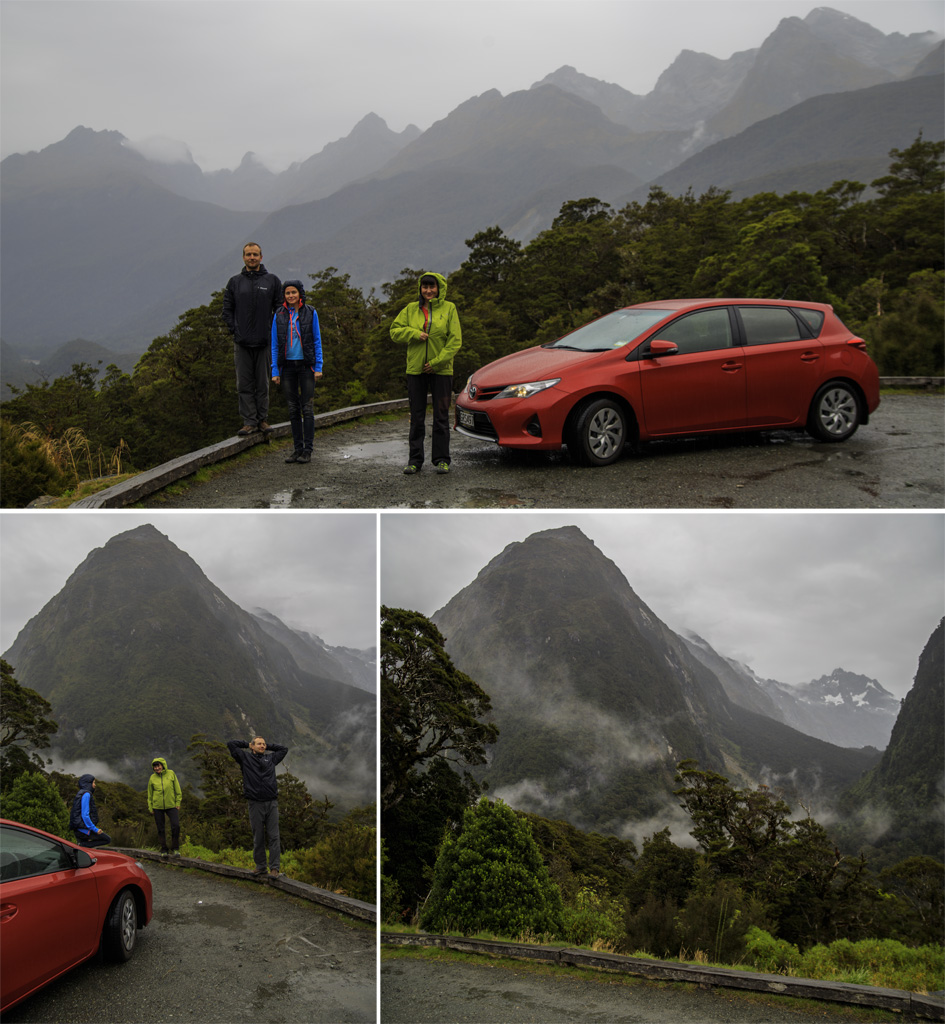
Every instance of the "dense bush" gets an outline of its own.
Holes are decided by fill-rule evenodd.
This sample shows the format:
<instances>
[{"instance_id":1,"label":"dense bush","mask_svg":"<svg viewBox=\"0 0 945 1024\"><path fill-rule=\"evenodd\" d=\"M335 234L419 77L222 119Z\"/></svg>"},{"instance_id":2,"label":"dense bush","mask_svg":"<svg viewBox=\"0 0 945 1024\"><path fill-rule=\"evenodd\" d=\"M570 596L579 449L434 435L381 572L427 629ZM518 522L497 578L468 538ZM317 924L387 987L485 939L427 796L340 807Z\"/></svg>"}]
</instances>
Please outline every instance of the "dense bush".
<instances>
[{"instance_id":1,"label":"dense bush","mask_svg":"<svg viewBox=\"0 0 945 1024\"><path fill-rule=\"evenodd\" d=\"M527 823L500 801L493 805L484 797L475 807L465 810L460 834L445 836L436 864L432 890L421 916L421 926L427 930L456 931L469 934L481 931L514 938L526 933L537 935L559 933L562 925L562 904L559 891L549 877Z\"/></svg>"},{"instance_id":2,"label":"dense bush","mask_svg":"<svg viewBox=\"0 0 945 1024\"><path fill-rule=\"evenodd\" d=\"M25 772L18 777L9 791L0 798L0 813L4 817L70 840L74 838L69 828L69 810L55 785L39 772Z\"/></svg>"}]
</instances>

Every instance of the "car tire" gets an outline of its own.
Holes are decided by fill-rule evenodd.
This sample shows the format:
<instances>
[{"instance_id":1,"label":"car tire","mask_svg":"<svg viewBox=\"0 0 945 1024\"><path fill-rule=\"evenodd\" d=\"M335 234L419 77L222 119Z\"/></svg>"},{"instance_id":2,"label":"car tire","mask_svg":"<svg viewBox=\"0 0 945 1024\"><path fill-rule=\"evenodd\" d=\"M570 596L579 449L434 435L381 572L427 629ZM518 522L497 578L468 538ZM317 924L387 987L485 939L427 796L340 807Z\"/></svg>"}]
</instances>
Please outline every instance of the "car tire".
<instances>
[{"instance_id":1,"label":"car tire","mask_svg":"<svg viewBox=\"0 0 945 1024\"><path fill-rule=\"evenodd\" d=\"M861 409L858 396L851 386L842 382L832 382L822 386L815 395L810 408L807 425L808 432L814 437L825 442L843 442L855 433L861 420Z\"/></svg>"},{"instance_id":2,"label":"car tire","mask_svg":"<svg viewBox=\"0 0 945 1024\"><path fill-rule=\"evenodd\" d=\"M102 935L102 950L105 959L112 962L124 962L130 959L134 951L137 935L137 908L134 896L130 889L123 889L115 899L107 915Z\"/></svg>"},{"instance_id":3,"label":"car tire","mask_svg":"<svg viewBox=\"0 0 945 1024\"><path fill-rule=\"evenodd\" d=\"M621 456L628 438L626 414L619 404L612 399L600 398L589 402L577 412L568 441L569 454L574 461L582 465L601 466L611 464Z\"/></svg>"}]
</instances>

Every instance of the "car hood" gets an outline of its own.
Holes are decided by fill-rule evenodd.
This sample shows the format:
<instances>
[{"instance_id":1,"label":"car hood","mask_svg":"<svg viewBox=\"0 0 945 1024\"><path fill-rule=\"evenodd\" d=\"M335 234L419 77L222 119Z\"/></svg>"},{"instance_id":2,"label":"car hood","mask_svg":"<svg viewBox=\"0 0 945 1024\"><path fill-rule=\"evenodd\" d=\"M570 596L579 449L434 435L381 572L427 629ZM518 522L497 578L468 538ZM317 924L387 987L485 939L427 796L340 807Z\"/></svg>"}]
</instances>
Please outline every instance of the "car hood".
<instances>
[{"instance_id":1,"label":"car hood","mask_svg":"<svg viewBox=\"0 0 945 1024\"><path fill-rule=\"evenodd\" d=\"M571 350L533 347L501 358L487 365L474 373L473 378L478 387L493 387L541 380L561 376L575 365L606 354L597 352L590 353Z\"/></svg>"}]
</instances>

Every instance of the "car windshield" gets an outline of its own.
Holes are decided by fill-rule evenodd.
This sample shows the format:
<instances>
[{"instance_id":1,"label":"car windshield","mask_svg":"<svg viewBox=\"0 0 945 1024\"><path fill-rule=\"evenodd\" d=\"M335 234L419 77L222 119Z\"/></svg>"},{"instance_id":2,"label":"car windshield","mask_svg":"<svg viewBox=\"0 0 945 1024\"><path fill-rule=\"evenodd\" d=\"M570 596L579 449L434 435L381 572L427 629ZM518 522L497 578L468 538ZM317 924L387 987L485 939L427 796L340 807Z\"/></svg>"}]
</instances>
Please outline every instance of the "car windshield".
<instances>
[{"instance_id":1,"label":"car windshield","mask_svg":"<svg viewBox=\"0 0 945 1024\"><path fill-rule=\"evenodd\" d=\"M588 352L606 351L625 346L667 316L673 311L656 309L622 309L600 318L543 347L547 348L570 349Z\"/></svg>"}]
</instances>

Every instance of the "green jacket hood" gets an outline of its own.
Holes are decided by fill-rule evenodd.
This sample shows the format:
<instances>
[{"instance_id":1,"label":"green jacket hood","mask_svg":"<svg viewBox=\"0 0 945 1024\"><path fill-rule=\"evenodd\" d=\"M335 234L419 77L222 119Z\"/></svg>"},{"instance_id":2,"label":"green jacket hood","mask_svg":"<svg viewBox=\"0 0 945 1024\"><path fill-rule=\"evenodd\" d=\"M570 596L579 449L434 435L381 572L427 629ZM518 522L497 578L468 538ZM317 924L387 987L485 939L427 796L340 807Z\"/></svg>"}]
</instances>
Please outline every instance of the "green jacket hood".
<instances>
[{"instance_id":1,"label":"green jacket hood","mask_svg":"<svg viewBox=\"0 0 945 1024\"><path fill-rule=\"evenodd\" d=\"M420 288L420 282L424 276L430 276L435 277L438 283L439 293L435 301L445 301L447 296L447 279L442 275L436 272L427 271L422 273L418 279L418 300L422 306L423 298Z\"/></svg>"},{"instance_id":2,"label":"green jacket hood","mask_svg":"<svg viewBox=\"0 0 945 1024\"><path fill-rule=\"evenodd\" d=\"M168 769L167 763L165 759L161 757L153 757L151 763L153 765L156 763L160 763L165 771Z\"/></svg>"}]
</instances>

